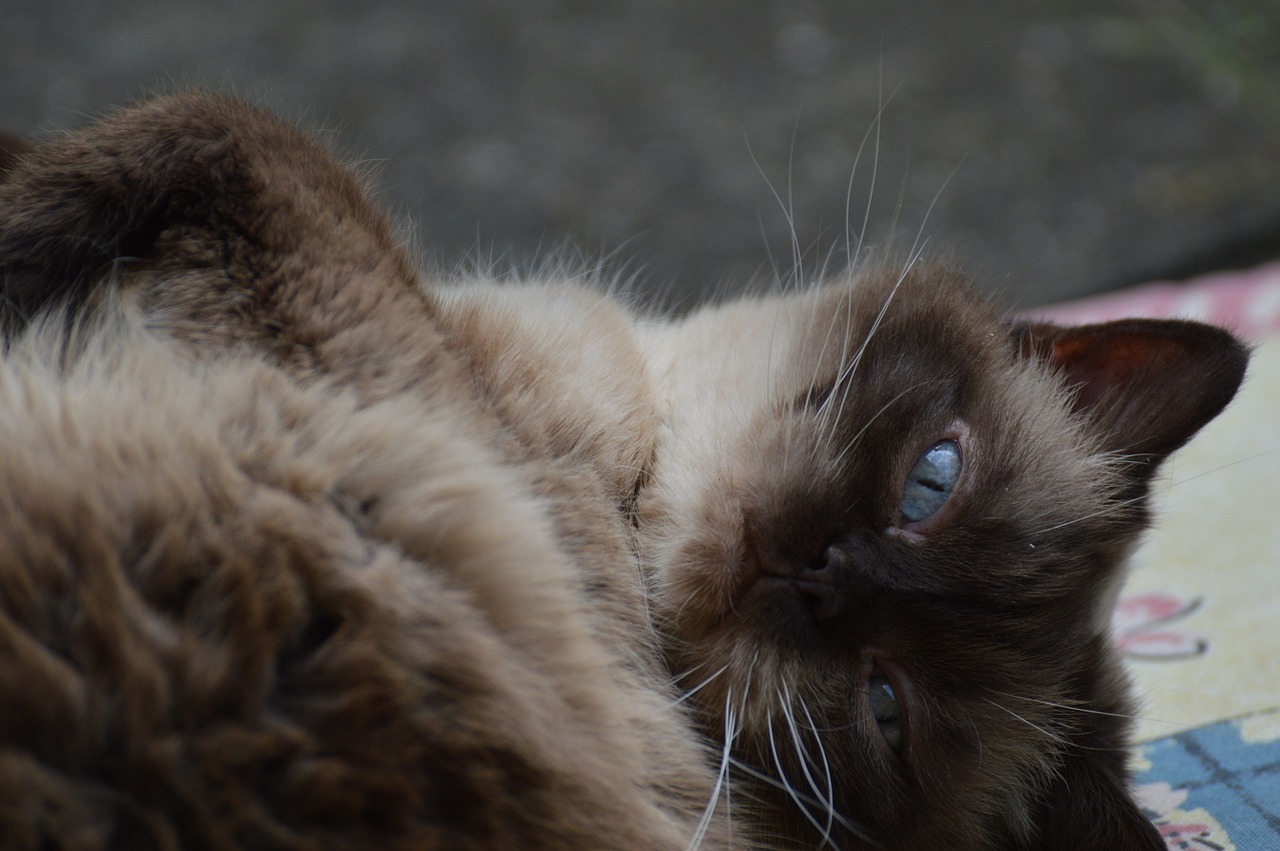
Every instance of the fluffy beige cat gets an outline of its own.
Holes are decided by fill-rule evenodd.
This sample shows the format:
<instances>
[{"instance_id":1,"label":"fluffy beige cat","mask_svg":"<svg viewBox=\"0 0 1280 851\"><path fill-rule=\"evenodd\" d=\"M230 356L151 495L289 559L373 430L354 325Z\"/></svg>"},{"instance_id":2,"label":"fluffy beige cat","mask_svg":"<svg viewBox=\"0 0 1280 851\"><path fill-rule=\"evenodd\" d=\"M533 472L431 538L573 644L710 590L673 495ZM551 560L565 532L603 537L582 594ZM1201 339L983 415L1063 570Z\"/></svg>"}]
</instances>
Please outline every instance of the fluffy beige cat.
<instances>
[{"instance_id":1,"label":"fluffy beige cat","mask_svg":"<svg viewBox=\"0 0 1280 851\"><path fill-rule=\"evenodd\" d=\"M424 284L357 180L300 131L232 99L195 93L151 100L47 146L0 156L0 277L9 332L0 382L0 832L4 848L495 848L642 848L1159 849L1163 844L1126 792L1127 686L1103 626L1124 557L1145 525L1148 481L1159 463L1230 401L1248 354L1225 332L1192 323L1132 321L1078 329L1008 324L946 270L911 268L854 274L820 289L711 307L677 322L636 315L609 296L555 278L512 287L481 280Z\"/></svg>"}]
</instances>

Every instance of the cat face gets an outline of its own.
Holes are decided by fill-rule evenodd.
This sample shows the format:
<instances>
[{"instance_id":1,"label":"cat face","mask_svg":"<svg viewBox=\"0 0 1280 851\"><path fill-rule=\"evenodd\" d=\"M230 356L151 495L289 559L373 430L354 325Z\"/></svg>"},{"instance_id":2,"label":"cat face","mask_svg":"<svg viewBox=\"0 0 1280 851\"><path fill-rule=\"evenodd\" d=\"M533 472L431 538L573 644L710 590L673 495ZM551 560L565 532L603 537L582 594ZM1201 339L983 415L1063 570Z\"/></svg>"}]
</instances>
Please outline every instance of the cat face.
<instances>
[{"instance_id":1,"label":"cat face","mask_svg":"<svg viewBox=\"0 0 1280 851\"><path fill-rule=\"evenodd\" d=\"M637 512L653 602L672 660L704 725L725 743L729 785L805 845L830 837L839 848L1163 847L1124 792L1127 687L1104 631L1122 563L1145 522L1145 489L1155 463L1217 411L1238 385L1243 354L1225 333L1204 331L1234 364L1201 372L1195 415L1149 416L1170 380L1201 359L1198 348L1149 330L1117 335L1130 360L1054 342L1061 328L1012 328L946 272L912 270L900 275L881 274L796 296L735 304L699 314L649 342L664 417L655 462ZM1095 845L1059 820L1113 833L1117 844Z\"/></svg>"}]
</instances>

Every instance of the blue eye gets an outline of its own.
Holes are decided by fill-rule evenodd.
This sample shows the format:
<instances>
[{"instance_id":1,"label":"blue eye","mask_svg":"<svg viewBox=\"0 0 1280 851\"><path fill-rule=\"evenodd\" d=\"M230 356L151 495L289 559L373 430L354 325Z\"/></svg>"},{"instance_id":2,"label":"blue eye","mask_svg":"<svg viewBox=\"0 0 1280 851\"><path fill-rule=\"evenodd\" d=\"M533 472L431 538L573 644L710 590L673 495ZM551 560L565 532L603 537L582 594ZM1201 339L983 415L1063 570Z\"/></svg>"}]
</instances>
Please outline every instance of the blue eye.
<instances>
[{"instance_id":1,"label":"blue eye","mask_svg":"<svg viewBox=\"0 0 1280 851\"><path fill-rule=\"evenodd\" d=\"M919 459L908 474L903 490L900 508L903 518L909 522L921 521L935 514L946 502L958 481L962 466L960 447L956 440L943 440L930 447Z\"/></svg>"},{"instance_id":2,"label":"blue eye","mask_svg":"<svg viewBox=\"0 0 1280 851\"><path fill-rule=\"evenodd\" d=\"M897 696L889 679L881 674L872 673L867 684L868 701L873 717L885 741L895 753L900 753L902 749L904 728L903 712Z\"/></svg>"}]
</instances>

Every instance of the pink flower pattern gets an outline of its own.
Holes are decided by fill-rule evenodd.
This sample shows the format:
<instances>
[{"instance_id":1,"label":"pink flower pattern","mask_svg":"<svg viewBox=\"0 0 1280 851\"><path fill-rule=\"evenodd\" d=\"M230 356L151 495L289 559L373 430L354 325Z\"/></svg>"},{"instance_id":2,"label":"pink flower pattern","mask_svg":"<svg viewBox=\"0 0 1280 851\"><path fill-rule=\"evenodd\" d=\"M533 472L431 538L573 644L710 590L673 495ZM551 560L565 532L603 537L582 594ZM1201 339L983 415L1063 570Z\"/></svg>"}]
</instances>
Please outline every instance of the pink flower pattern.
<instances>
[{"instance_id":1,"label":"pink flower pattern","mask_svg":"<svg viewBox=\"0 0 1280 851\"><path fill-rule=\"evenodd\" d=\"M1168 851L1223 851L1225 835L1220 825L1215 824L1211 815L1201 810L1194 814L1181 810L1190 795L1186 789L1176 788L1165 782L1157 782L1136 787L1136 796L1142 808L1153 820L1158 832L1164 840Z\"/></svg>"},{"instance_id":2,"label":"pink flower pattern","mask_svg":"<svg viewBox=\"0 0 1280 851\"><path fill-rule=\"evenodd\" d=\"M1204 637L1176 628L1166 628L1169 623L1186 617L1198 609L1202 602L1200 598L1185 600L1170 593L1152 592L1121 598L1113 613L1112 621L1114 641L1125 656L1143 659L1179 659L1204 655L1208 649L1208 642Z\"/></svg>"},{"instance_id":3,"label":"pink flower pattern","mask_svg":"<svg viewBox=\"0 0 1280 851\"><path fill-rule=\"evenodd\" d=\"M1157 831L1164 838L1168 851L1222 851L1223 846L1213 841L1210 837L1213 829L1210 825L1200 823L1156 822Z\"/></svg>"}]
</instances>

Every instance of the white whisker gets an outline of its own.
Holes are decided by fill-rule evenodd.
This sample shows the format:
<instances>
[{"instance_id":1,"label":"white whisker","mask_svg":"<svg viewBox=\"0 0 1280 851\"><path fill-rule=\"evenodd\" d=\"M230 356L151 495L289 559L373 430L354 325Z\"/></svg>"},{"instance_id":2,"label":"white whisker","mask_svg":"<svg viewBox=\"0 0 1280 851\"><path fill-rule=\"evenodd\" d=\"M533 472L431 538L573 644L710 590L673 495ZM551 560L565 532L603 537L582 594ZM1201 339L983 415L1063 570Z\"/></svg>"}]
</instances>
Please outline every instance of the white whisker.
<instances>
[{"instance_id":1,"label":"white whisker","mask_svg":"<svg viewBox=\"0 0 1280 851\"><path fill-rule=\"evenodd\" d=\"M827 819L822 835L822 842L819 847L830 844L835 847L830 836L833 821L834 805L831 799L823 794L810 770L812 758L804 747L791 708L791 695L784 682L781 691L778 695L783 711L784 719L787 724L802 772L817 799L827 812ZM827 778L829 783L830 779L829 772Z\"/></svg>"},{"instance_id":2,"label":"white whisker","mask_svg":"<svg viewBox=\"0 0 1280 851\"><path fill-rule=\"evenodd\" d=\"M928 384L942 379L930 380L932 381L919 382L901 391L885 404L873 415L841 450L834 460L834 464L837 468L843 461L846 456L858 443L867 430L877 419L888 411L891 406L904 396Z\"/></svg>"},{"instance_id":3,"label":"white whisker","mask_svg":"<svg viewBox=\"0 0 1280 851\"><path fill-rule=\"evenodd\" d=\"M764 170L754 152L749 140L744 133L744 142L752 162L763 179L782 213L790 230L793 255L793 276L798 275L799 265L796 258L799 252L799 242L791 207L782 197ZM777 275L775 263L775 274L781 281L781 276ZM785 293L785 281L783 281L783 290Z\"/></svg>"},{"instance_id":4,"label":"white whisker","mask_svg":"<svg viewBox=\"0 0 1280 851\"><path fill-rule=\"evenodd\" d=\"M809 725L808 729L814 732L814 738L821 760L827 788L826 799L829 807L828 811L830 819L834 819L836 815L834 803L834 783L830 766L821 737L818 733L811 714L806 703L800 699L800 706L803 710Z\"/></svg>"},{"instance_id":5,"label":"white whisker","mask_svg":"<svg viewBox=\"0 0 1280 851\"><path fill-rule=\"evenodd\" d=\"M770 749L776 769L783 788L806 819L818 830L824 833L824 842L829 839L830 826L825 826L810 812L801 797L822 807L822 802L814 800L796 790L787 777L778 752L773 727L771 712L766 721L769 738Z\"/></svg>"},{"instance_id":6,"label":"white whisker","mask_svg":"<svg viewBox=\"0 0 1280 851\"><path fill-rule=\"evenodd\" d=\"M847 403L849 390L852 385L852 379L871 341L878 331L896 296L919 256L918 251L910 258L887 295L856 353L837 378L832 392L820 407L818 414L820 421L826 417L831 403L839 390L840 394L839 403L835 409L835 416L826 432L824 444L828 443L833 439L840 417Z\"/></svg>"},{"instance_id":7,"label":"white whisker","mask_svg":"<svg viewBox=\"0 0 1280 851\"><path fill-rule=\"evenodd\" d=\"M1067 737L1063 734L1054 732L1036 724L1018 713L1001 704L987 698L983 698L987 703L1005 712L1043 735L1058 744L1063 745L1068 743Z\"/></svg>"},{"instance_id":8,"label":"white whisker","mask_svg":"<svg viewBox=\"0 0 1280 851\"><path fill-rule=\"evenodd\" d=\"M793 176L795 145L800 120L798 112L793 127L788 154L787 177L787 203L786 216L791 232L791 236L794 271L794 278L798 289L804 285L803 255L800 245L799 234L795 224L795 210L793 201L794 181Z\"/></svg>"},{"instance_id":9,"label":"white whisker","mask_svg":"<svg viewBox=\"0 0 1280 851\"><path fill-rule=\"evenodd\" d=\"M885 111L899 89L892 91L887 99L883 97L883 78L882 73L878 83L879 103L875 117L860 143L856 153L846 191L845 214L845 232L847 267L851 270L856 268L870 221L878 174L881 133ZM874 140L871 178L857 242L857 249L850 251L849 247L852 240L851 222L849 217L853 184L861 156L872 131L874 131Z\"/></svg>"},{"instance_id":10,"label":"white whisker","mask_svg":"<svg viewBox=\"0 0 1280 851\"><path fill-rule=\"evenodd\" d=\"M1049 527L1039 529L1031 533L1033 537L1042 535L1062 529L1083 522L1096 518L1119 512L1129 506L1143 502L1146 498L1146 494L1111 503L1098 510Z\"/></svg>"},{"instance_id":11,"label":"white whisker","mask_svg":"<svg viewBox=\"0 0 1280 851\"><path fill-rule=\"evenodd\" d=\"M1280 452L1280 448L1276 448L1228 463L1176 481L1170 482L1169 487L1177 487L1196 480L1202 477L1210 475L1232 467L1272 455Z\"/></svg>"},{"instance_id":12,"label":"white whisker","mask_svg":"<svg viewBox=\"0 0 1280 851\"><path fill-rule=\"evenodd\" d=\"M1128 720L1141 721L1172 726L1186 730L1193 729L1195 725L1179 722L1125 713L1116 713L1079 706L1075 706L1019 695L997 691L991 692L1005 698L1027 702L1078 713L1118 718Z\"/></svg>"},{"instance_id":13,"label":"white whisker","mask_svg":"<svg viewBox=\"0 0 1280 851\"><path fill-rule=\"evenodd\" d=\"M815 805L819 803L803 793L798 792L785 783L734 757L730 757L731 764L736 769L758 781L793 795L797 795L810 803ZM875 839L867 830L835 811L833 815L837 823L850 833L877 848L885 848L884 844Z\"/></svg>"},{"instance_id":14,"label":"white whisker","mask_svg":"<svg viewBox=\"0 0 1280 851\"><path fill-rule=\"evenodd\" d=\"M672 705L679 705L698 692L724 673L729 666L726 664L692 688L686 691L673 701Z\"/></svg>"},{"instance_id":15,"label":"white whisker","mask_svg":"<svg viewBox=\"0 0 1280 851\"><path fill-rule=\"evenodd\" d=\"M726 696L724 721L725 731L720 765L708 804L705 808L694 835L685 851L695 851L703 842L720 799L722 789L726 787L729 774L732 744L737 735L736 716L732 704L732 689L731 686Z\"/></svg>"}]
</instances>

